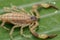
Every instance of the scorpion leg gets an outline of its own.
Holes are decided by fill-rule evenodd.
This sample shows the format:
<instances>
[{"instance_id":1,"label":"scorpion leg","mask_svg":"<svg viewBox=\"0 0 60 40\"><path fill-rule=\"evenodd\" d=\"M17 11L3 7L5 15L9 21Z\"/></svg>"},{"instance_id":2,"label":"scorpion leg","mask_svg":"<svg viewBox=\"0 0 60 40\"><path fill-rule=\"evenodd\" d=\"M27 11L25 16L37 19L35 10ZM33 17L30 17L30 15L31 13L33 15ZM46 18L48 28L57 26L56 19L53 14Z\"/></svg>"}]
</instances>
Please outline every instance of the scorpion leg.
<instances>
[{"instance_id":1,"label":"scorpion leg","mask_svg":"<svg viewBox=\"0 0 60 40\"><path fill-rule=\"evenodd\" d=\"M23 28L27 26L22 26L20 30L20 34L24 37L29 38L27 36L23 34Z\"/></svg>"},{"instance_id":2,"label":"scorpion leg","mask_svg":"<svg viewBox=\"0 0 60 40\"><path fill-rule=\"evenodd\" d=\"M24 37L26 36L23 34L23 27L24 29L23 25L20 30L20 34Z\"/></svg>"},{"instance_id":3,"label":"scorpion leg","mask_svg":"<svg viewBox=\"0 0 60 40\"><path fill-rule=\"evenodd\" d=\"M24 8L21 8L21 11L28 13L27 10L26 12Z\"/></svg>"},{"instance_id":4,"label":"scorpion leg","mask_svg":"<svg viewBox=\"0 0 60 40\"><path fill-rule=\"evenodd\" d=\"M20 32L21 35L23 35L23 27L21 27Z\"/></svg>"},{"instance_id":5,"label":"scorpion leg","mask_svg":"<svg viewBox=\"0 0 60 40\"><path fill-rule=\"evenodd\" d=\"M30 11L31 15L34 16L33 12L32 11L31 9Z\"/></svg>"},{"instance_id":6,"label":"scorpion leg","mask_svg":"<svg viewBox=\"0 0 60 40\"><path fill-rule=\"evenodd\" d=\"M9 13L11 12L11 9L9 7L5 7L3 8L4 12Z\"/></svg>"},{"instance_id":7,"label":"scorpion leg","mask_svg":"<svg viewBox=\"0 0 60 40\"><path fill-rule=\"evenodd\" d=\"M20 11L16 6L13 5L11 6L12 12L19 12Z\"/></svg>"},{"instance_id":8,"label":"scorpion leg","mask_svg":"<svg viewBox=\"0 0 60 40\"><path fill-rule=\"evenodd\" d=\"M35 13L37 18L40 18L39 12L35 9L36 10L32 10L30 11L33 16L34 16L34 12Z\"/></svg>"},{"instance_id":9,"label":"scorpion leg","mask_svg":"<svg viewBox=\"0 0 60 40\"><path fill-rule=\"evenodd\" d=\"M23 8L21 8L21 12L22 11L29 14L29 12L28 12Z\"/></svg>"},{"instance_id":10,"label":"scorpion leg","mask_svg":"<svg viewBox=\"0 0 60 40\"><path fill-rule=\"evenodd\" d=\"M12 35L15 28L18 27L17 24L15 27L14 25L10 32L9 35L10 33L10 38L13 39L13 36Z\"/></svg>"},{"instance_id":11,"label":"scorpion leg","mask_svg":"<svg viewBox=\"0 0 60 40\"><path fill-rule=\"evenodd\" d=\"M38 25L38 22L34 22L36 23L32 26L34 27L29 27L30 30L35 31L35 28L38 27L39 23Z\"/></svg>"},{"instance_id":12,"label":"scorpion leg","mask_svg":"<svg viewBox=\"0 0 60 40\"><path fill-rule=\"evenodd\" d=\"M9 29L4 26L5 22L4 20L1 25L4 29L9 30Z\"/></svg>"}]
</instances>

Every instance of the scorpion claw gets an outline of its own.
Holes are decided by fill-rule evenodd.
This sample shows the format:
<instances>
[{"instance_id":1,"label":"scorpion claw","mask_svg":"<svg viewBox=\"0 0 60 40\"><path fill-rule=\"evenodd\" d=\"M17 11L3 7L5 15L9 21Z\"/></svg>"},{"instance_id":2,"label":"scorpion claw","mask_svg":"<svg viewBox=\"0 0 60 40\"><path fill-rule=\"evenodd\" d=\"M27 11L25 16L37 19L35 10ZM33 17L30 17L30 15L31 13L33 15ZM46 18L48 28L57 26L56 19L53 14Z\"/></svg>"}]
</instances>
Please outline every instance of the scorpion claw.
<instances>
[{"instance_id":1,"label":"scorpion claw","mask_svg":"<svg viewBox=\"0 0 60 40\"><path fill-rule=\"evenodd\" d=\"M48 38L53 38L57 36L56 34L51 35L53 34L49 35L48 34Z\"/></svg>"},{"instance_id":2,"label":"scorpion claw","mask_svg":"<svg viewBox=\"0 0 60 40\"><path fill-rule=\"evenodd\" d=\"M48 37L48 35L46 34L41 34L40 33L39 38L43 39L47 39Z\"/></svg>"},{"instance_id":3,"label":"scorpion claw","mask_svg":"<svg viewBox=\"0 0 60 40\"><path fill-rule=\"evenodd\" d=\"M56 7L54 6L50 6L53 8L57 10L60 10Z\"/></svg>"},{"instance_id":4,"label":"scorpion claw","mask_svg":"<svg viewBox=\"0 0 60 40\"><path fill-rule=\"evenodd\" d=\"M56 34L46 35L48 34L43 34L39 35L39 38L45 39L49 38L53 38L57 36Z\"/></svg>"},{"instance_id":5,"label":"scorpion claw","mask_svg":"<svg viewBox=\"0 0 60 40\"><path fill-rule=\"evenodd\" d=\"M46 4L43 3L39 5L44 8L53 8L57 10L60 10L58 8L51 4L48 4L44 3Z\"/></svg>"}]
</instances>

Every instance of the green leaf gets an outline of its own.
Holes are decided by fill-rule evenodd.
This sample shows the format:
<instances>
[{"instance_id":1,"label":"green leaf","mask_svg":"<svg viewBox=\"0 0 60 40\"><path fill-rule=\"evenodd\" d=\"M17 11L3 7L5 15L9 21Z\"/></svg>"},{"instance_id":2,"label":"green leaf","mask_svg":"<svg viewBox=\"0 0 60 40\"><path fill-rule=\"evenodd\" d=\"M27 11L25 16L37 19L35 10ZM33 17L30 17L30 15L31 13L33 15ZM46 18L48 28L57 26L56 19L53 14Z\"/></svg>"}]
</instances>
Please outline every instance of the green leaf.
<instances>
[{"instance_id":1,"label":"green leaf","mask_svg":"<svg viewBox=\"0 0 60 40\"><path fill-rule=\"evenodd\" d=\"M51 8L52 9L44 9L40 11L40 13L41 19L38 21L40 25L39 26L38 28L37 26L37 31L35 31L39 34L45 33L48 34L57 34L59 36L55 36L57 37L50 39L46 39L49 40L60 40L60 11L57 11ZM40 0L0 0L0 14L2 14L3 10L2 12L3 7L9 6L10 8L11 4L21 7L26 7L25 8L29 13L29 9L30 10L32 5L36 3L37 3L41 2L39 3L44 2L50 2L52 3L56 2L55 6L56 5L59 9L60 5L60 0L42 0L44 1ZM30 32L27 26L24 30L24 34L30 38L27 38L23 37L18 33L20 32L19 28L15 29L14 34L13 32L14 40L41 40L43 39L39 39L33 36ZM4 29L1 27L0 28L0 40L10 40L9 33L11 31L8 31ZM7 24L4 25L11 29L13 25L5 23ZM26 5L27 4L29 5ZM24 6L24 5L25 5L26 6Z\"/></svg>"}]
</instances>

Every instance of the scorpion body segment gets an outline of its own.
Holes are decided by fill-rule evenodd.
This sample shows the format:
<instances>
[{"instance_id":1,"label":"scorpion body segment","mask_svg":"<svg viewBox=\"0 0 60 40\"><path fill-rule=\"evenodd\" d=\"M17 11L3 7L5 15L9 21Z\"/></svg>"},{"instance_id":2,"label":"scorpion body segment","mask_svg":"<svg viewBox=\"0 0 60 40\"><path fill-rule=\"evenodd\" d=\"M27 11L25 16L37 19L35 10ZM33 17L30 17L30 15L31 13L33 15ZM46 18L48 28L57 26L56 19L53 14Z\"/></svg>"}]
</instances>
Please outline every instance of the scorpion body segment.
<instances>
[{"instance_id":1,"label":"scorpion body segment","mask_svg":"<svg viewBox=\"0 0 60 40\"><path fill-rule=\"evenodd\" d=\"M19 23L17 22L25 23L27 22L27 25L30 21L31 23L31 15L29 15L22 13L23 14L17 13L9 13L5 14L1 15L1 17L2 15L1 20L8 22L14 22ZM25 17L26 17L26 18L25 19ZM24 21L25 21L26 22L24 22Z\"/></svg>"}]
</instances>

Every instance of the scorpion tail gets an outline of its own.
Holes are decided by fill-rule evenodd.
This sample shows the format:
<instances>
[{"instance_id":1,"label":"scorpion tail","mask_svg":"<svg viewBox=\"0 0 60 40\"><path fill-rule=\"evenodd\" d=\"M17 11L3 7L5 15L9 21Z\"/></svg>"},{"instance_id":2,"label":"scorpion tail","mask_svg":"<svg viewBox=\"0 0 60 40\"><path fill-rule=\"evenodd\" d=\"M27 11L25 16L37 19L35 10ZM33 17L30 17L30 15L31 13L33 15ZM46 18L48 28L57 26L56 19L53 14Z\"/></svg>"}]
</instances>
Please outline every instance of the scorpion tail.
<instances>
[{"instance_id":1,"label":"scorpion tail","mask_svg":"<svg viewBox=\"0 0 60 40\"><path fill-rule=\"evenodd\" d=\"M38 38L45 39L50 38L52 38L58 35L55 34L51 35L43 34L39 34L31 30L30 31L32 34L33 35Z\"/></svg>"}]
</instances>

